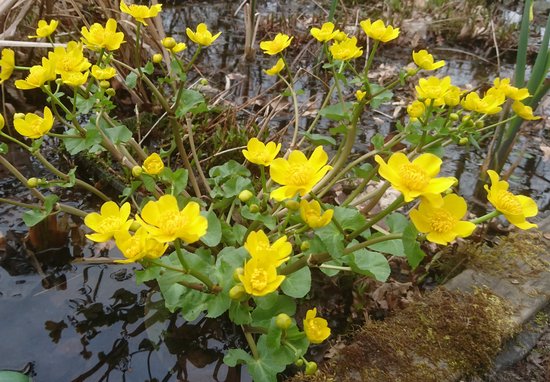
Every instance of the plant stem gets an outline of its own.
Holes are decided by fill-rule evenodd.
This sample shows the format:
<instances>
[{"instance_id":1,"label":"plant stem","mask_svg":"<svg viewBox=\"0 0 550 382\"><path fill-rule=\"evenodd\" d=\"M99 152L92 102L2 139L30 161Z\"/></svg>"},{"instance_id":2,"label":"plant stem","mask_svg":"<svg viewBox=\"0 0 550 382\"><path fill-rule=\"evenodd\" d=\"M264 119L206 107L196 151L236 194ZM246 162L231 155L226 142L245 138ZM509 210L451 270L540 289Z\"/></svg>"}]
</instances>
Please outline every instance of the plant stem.
<instances>
[{"instance_id":1,"label":"plant stem","mask_svg":"<svg viewBox=\"0 0 550 382\"><path fill-rule=\"evenodd\" d=\"M190 275L194 277L203 283L207 287L209 291L215 291L214 285L208 276L201 272L191 268L188 264L181 249L180 239L176 239L174 242L175 247L177 256L182 266L186 271Z\"/></svg>"},{"instance_id":2,"label":"plant stem","mask_svg":"<svg viewBox=\"0 0 550 382\"><path fill-rule=\"evenodd\" d=\"M484 222L500 215L501 215L501 212L497 210L496 210L482 216L472 220L470 220L470 222L476 224L476 225Z\"/></svg>"},{"instance_id":3,"label":"plant stem","mask_svg":"<svg viewBox=\"0 0 550 382\"><path fill-rule=\"evenodd\" d=\"M252 335L249 331L248 332L242 324L241 326L243 332L251 351L254 358L255 359L259 359L259 355L256 344Z\"/></svg>"},{"instance_id":4,"label":"plant stem","mask_svg":"<svg viewBox=\"0 0 550 382\"><path fill-rule=\"evenodd\" d=\"M398 197L391 204L379 213L370 219L361 227L352 232L349 236L350 241L359 235L376 223L381 220L395 210L401 206L404 200L403 194Z\"/></svg>"}]
</instances>

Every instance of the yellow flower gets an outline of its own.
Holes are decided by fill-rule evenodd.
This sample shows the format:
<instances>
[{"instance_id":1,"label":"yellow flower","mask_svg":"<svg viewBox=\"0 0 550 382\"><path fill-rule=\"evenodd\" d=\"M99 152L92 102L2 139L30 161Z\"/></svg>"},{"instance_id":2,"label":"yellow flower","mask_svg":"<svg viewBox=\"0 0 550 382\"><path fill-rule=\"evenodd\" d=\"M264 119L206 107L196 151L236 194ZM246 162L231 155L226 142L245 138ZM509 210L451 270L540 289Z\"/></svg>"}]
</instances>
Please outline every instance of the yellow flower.
<instances>
[{"instance_id":1,"label":"yellow flower","mask_svg":"<svg viewBox=\"0 0 550 382\"><path fill-rule=\"evenodd\" d=\"M411 118L418 118L424 115L425 111L426 111L426 107L424 103L417 100L414 100L407 108L407 112Z\"/></svg>"},{"instance_id":2,"label":"yellow flower","mask_svg":"<svg viewBox=\"0 0 550 382\"><path fill-rule=\"evenodd\" d=\"M412 55L414 63L420 68L426 70L435 70L444 66L446 62L442 60L435 62L433 56L429 54L427 50L421 50L418 52L413 51Z\"/></svg>"},{"instance_id":3,"label":"yellow flower","mask_svg":"<svg viewBox=\"0 0 550 382\"><path fill-rule=\"evenodd\" d=\"M179 209L177 199L172 195L163 195L156 201L149 201L142 210L141 216L136 216L137 221L147 229L147 231L159 241L165 243L173 241L179 238L188 243L193 243L199 240L202 236L206 234L208 224L206 218L200 215L200 207L198 203L190 201L182 210Z\"/></svg>"},{"instance_id":4,"label":"yellow flower","mask_svg":"<svg viewBox=\"0 0 550 382\"><path fill-rule=\"evenodd\" d=\"M337 33L339 32L338 30L334 30L335 25L331 22L327 22L322 25L321 29L315 27L311 28L310 33L312 36L320 42L326 42L332 40Z\"/></svg>"},{"instance_id":5,"label":"yellow flower","mask_svg":"<svg viewBox=\"0 0 550 382\"><path fill-rule=\"evenodd\" d=\"M355 94L357 100L360 101L366 96L366 92L361 90L357 90Z\"/></svg>"},{"instance_id":6,"label":"yellow flower","mask_svg":"<svg viewBox=\"0 0 550 382\"><path fill-rule=\"evenodd\" d=\"M44 108L43 117L41 117L33 113L28 113L22 118L14 118L14 126L17 132L23 136L33 139L37 139L41 137L49 132L53 125L54 119L51 111L49 107L45 106Z\"/></svg>"},{"instance_id":7,"label":"yellow flower","mask_svg":"<svg viewBox=\"0 0 550 382\"><path fill-rule=\"evenodd\" d=\"M281 148L281 143L270 142L266 144L263 143L256 138L251 138L247 144L247 149L243 149L242 152L246 159L252 163L265 166L269 166L273 161L279 152Z\"/></svg>"},{"instance_id":8,"label":"yellow flower","mask_svg":"<svg viewBox=\"0 0 550 382\"><path fill-rule=\"evenodd\" d=\"M171 50L172 53L178 53L186 49L187 47L187 45L185 43L181 42L179 43L177 43Z\"/></svg>"},{"instance_id":9,"label":"yellow flower","mask_svg":"<svg viewBox=\"0 0 550 382\"><path fill-rule=\"evenodd\" d=\"M520 101L530 96L529 92L527 88L522 88L520 89L510 84L510 78L506 78L500 79L498 76L493 83L494 84L493 88L489 89L488 93L490 93L492 89L498 90L504 92L505 96L516 101Z\"/></svg>"},{"instance_id":10,"label":"yellow flower","mask_svg":"<svg viewBox=\"0 0 550 382\"><path fill-rule=\"evenodd\" d=\"M119 49L122 42L124 42L124 36L123 32L117 32L117 23L115 19L109 18L105 27L98 23L94 23L90 28L82 27L81 32L82 36L81 41L90 49L94 50L105 49L111 51Z\"/></svg>"},{"instance_id":11,"label":"yellow flower","mask_svg":"<svg viewBox=\"0 0 550 382\"><path fill-rule=\"evenodd\" d=\"M303 325L305 333L309 341L314 344L318 344L321 343L331 335L331 331L326 320L320 317L316 317L317 312L316 307L307 311L305 319L303 321Z\"/></svg>"},{"instance_id":12,"label":"yellow flower","mask_svg":"<svg viewBox=\"0 0 550 382\"><path fill-rule=\"evenodd\" d=\"M284 69L285 65L284 60L281 58L279 58L276 64L272 67L270 69L264 70L265 73L271 76L277 75L279 73Z\"/></svg>"},{"instance_id":13,"label":"yellow flower","mask_svg":"<svg viewBox=\"0 0 550 382\"><path fill-rule=\"evenodd\" d=\"M5 125L5 120L2 114L0 114L0 130L2 130Z\"/></svg>"},{"instance_id":14,"label":"yellow flower","mask_svg":"<svg viewBox=\"0 0 550 382\"><path fill-rule=\"evenodd\" d=\"M115 68L113 67L107 66L109 67L102 68L97 65L93 65L91 69L91 73L93 77L100 81L103 80L107 80L113 78L116 74L117 73Z\"/></svg>"},{"instance_id":15,"label":"yellow flower","mask_svg":"<svg viewBox=\"0 0 550 382\"><path fill-rule=\"evenodd\" d=\"M128 202L124 203L120 208L114 201L108 201L103 204L99 213L94 212L87 215L84 220L85 225L96 233L86 235L87 238L96 242L105 242L114 237L115 233L122 231L128 231L133 222L133 219L128 219L132 208Z\"/></svg>"},{"instance_id":16,"label":"yellow flower","mask_svg":"<svg viewBox=\"0 0 550 382\"><path fill-rule=\"evenodd\" d=\"M451 79L448 75L442 79L432 76L427 78L420 78L419 83L415 88L417 93L417 97L427 100L434 100L430 101L435 106L439 106L444 104L444 97L451 88Z\"/></svg>"},{"instance_id":17,"label":"yellow flower","mask_svg":"<svg viewBox=\"0 0 550 382\"><path fill-rule=\"evenodd\" d=\"M360 21L360 25L364 31L370 38L383 42L387 42L392 40L398 37L399 33L399 28L394 28L388 24L387 28L382 20L378 20L371 24L370 19Z\"/></svg>"},{"instance_id":18,"label":"yellow flower","mask_svg":"<svg viewBox=\"0 0 550 382\"><path fill-rule=\"evenodd\" d=\"M522 195L515 195L508 191L509 185L507 181L500 181L499 176L494 170L487 171L491 181L491 187L485 184L484 188L488 193L487 197L490 203L500 212L505 216L508 221L519 228L524 230L537 227L537 225L526 221L526 217L532 217L538 215L538 208L534 200L529 197Z\"/></svg>"},{"instance_id":19,"label":"yellow flower","mask_svg":"<svg viewBox=\"0 0 550 382\"><path fill-rule=\"evenodd\" d=\"M155 153L154 153L150 155L145 159L142 167L146 174L152 175L156 175L160 173L161 173L164 168L164 165L162 160L159 154Z\"/></svg>"},{"instance_id":20,"label":"yellow flower","mask_svg":"<svg viewBox=\"0 0 550 382\"><path fill-rule=\"evenodd\" d=\"M278 33L273 40L269 41L264 41L260 42L260 47L264 52L266 54L271 55L275 55L281 52L285 49L290 45L293 38L285 34Z\"/></svg>"},{"instance_id":21,"label":"yellow flower","mask_svg":"<svg viewBox=\"0 0 550 382\"><path fill-rule=\"evenodd\" d=\"M438 195L451 187L456 181L455 177L434 178L439 173L442 160L438 157L429 153L422 154L411 162L404 153L398 152L391 155L387 164L384 161L379 155L375 155L375 160L379 165L379 172L380 176L389 181L393 187L402 193L406 202L410 202L417 197L422 196L429 198L434 195Z\"/></svg>"},{"instance_id":22,"label":"yellow flower","mask_svg":"<svg viewBox=\"0 0 550 382\"><path fill-rule=\"evenodd\" d=\"M49 36L54 32L57 27L59 22L56 20L51 20L49 25L47 21L43 20L39 20L38 24L38 28L36 30L36 35L32 36L28 36L28 38L44 38Z\"/></svg>"},{"instance_id":23,"label":"yellow flower","mask_svg":"<svg viewBox=\"0 0 550 382\"><path fill-rule=\"evenodd\" d=\"M322 213L321 212L321 207L318 201L314 200L309 202L304 199L300 200L300 216L309 227L313 228L320 228L325 226L329 224L333 216L334 211L333 209L329 209Z\"/></svg>"},{"instance_id":24,"label":"yellow flower","mask_svg":"<svg viewBox=\"0 0 550 382\"><path fill-rule=\"evenodd\" d=\"M126 230L120 231L114 235L117 248L118 248L126 259L120 260L115 260L116 263L129 263L136 262L145 258L152 259L156 259L161 257L167 249L168 245L159 242L150 235L144 227L140 227L133 236Z\"/></svg>"},{"instance_id":25,"label":"yellow flower","mask_svg":"<svg viewBox=\"0 0 550 382\"><path fill-rule=\"evenodd\" d=\"M344 32L339 30L335 32L334 37L333 37L335 41L339 42L344 41L344 40L349 38L347 34Z\"/></svg>"},{"instance_id":26,"label":"yellow flower","mask_svg":"<svg viewBox=\"0 0 550 382\"><path fill-rule=\"evenodd\" d=\"M86 83L88 78L89 72L87 71L83 73L79 72L63 72L61 75L61 79L64 84L74 87L77 87L82 85Z\"/></svg>"},{"instance_id":27,"label":"yellow flower","mask_svg":"<svg viewBox=\"0 0 550 382\"><path fill-rule=\"evenodd\" d=\"M482 99L476 92L470 92L461 102L462 107L467 110L474 111L483 114L494 114L499 113L502 109L501 105L505 102L505 98L504 93L499 91L486 94Z\"/></svg>"},{"instance_id":28,"label":"yellow flower","mask_svg":"<svg viewBox=\"0 0 550 382\"><path fill-rule=\"evenodd\" d=\"M214 35L209 31L205 23L200 23L197 27L194 33L190 28L186 28L186 33L189 38L194 42L202 46L208 47L221 35L221 31Z\"/></svg>"},{"instance_id":29,"label":"yellow flower","mask_svg":"<svg viewBox=\"0 0 550 382\"><path fill-rule=\"evenodd\" d=\"M90 68L91 64L86 57L84 57L82 44L75 41L70 41L66 48L62 47L56 47L53 52L49 52L48 57L51 61L55 63L55 73L61 75L68 72L84 72Z\"/></svg>"},{"instance_id":30,"label":"yellow flower","mask_svg":"<svg viewBox=\"0 0 550 382\"><path fill-rule=\"evenodd\" d=\"M443 101L445 105L452 107L456 106L460 103L462 91L459 87L452 85L451 85L448 90L443 97Z\"/></svg>"},{"instance_id":31,"label":"yellow flower","mask_svg":"<svg viewBox=\"0 0 550 382\"><path fill-rule=\"evenodd\" d=\"M466 215L467 207L465 200L456 194L450 194L443 197L443 203L441 207L435 207L426 200L421 201L418 208L410 211L410 217L414 225L418 231L427 234L427 240L434 243L445 245L452 241L457 237L466 237L472 234L476 227L473 223L461 220Z\"/></svg>"},{"instance_id":32,"label":"yellow flower","mask_svg":"<svg viewBox=\"0 0 550 382\"><path fill-rule=\"evenodd\" d=\"M344 61L350 60L359 57L364 53L360 47L357 47L357 40L356 36L351 38L347 38L340 42L336 42L328 48L334 59Z\"/></svg>"},{"instance_id":33,"label":"yellow flower","mask_svg":"<svg viewBox=\"0 0 550 382\"><path fill-rule=\"evenodd\" d=\"M249 234L244 245L244 247L248 252L252 258L260 259L262 262L269 263L277 267L289 259L289 257L292 251L292 245L287 241L287 237L283 236L275 241L273 244L270 244L268 237L262 230L254 231Z\"/></svg>"},{"instance_id":34,"label":"yellow flower","mask_svg":"<svg viewBox=\"0 0 550 382\"><path fill-rule=\"evenodd\" d=\"M315 185L319 182L332 167L326 164L328 161L328 156L321 145L314 150L309 160L301 151L297 150L291 152L288 159L282 158L277 158L271 163L270 170L271 179L282 186L272 191L270 197L277 201L282 201L286 199L292 198L298 193L303 196L310 192Z\"/></svg>"},{"instance_id":35,"label":"yellow flower","mask_svg":"<svg viewBox=\"0 0 550 382\"><path fill-rule=\"evenodd\" d=\"M523 104L522 102L518 101L514 101L512 105L512 108L515 113L521 118L527 120L537 120L542 118L539 116L535 116L533 115L533 111L531 107Z\"/></svg>"},{"instance_id":36,"label":"yellow flower","mask_svg":"<svg viewBox=\"0 0 550 382\"><path fill-rule=\"evenodd\" d=\"M133 17L137 21L146 26L149 25L145 21L146 18L151 18L157 16L162 9L162 4L156 4L150 7L143 5L139 5L131 4L130 6L126 5L124 1L121 0L120 6L120 10L124 13L128 14Z\"/></svg>"},{"instance_id":37,"label":"yellow flower","mask_svg":"<svg viewBox=\"0 0 550 382\"><path fill-rule=\"evenodd\" d=\"M42 60L42 65L36 65L31 67L28 75L25 80L16 80L15 83L16 88L24 90L32 89L41 87L45 82L53 80L56 78L55 69L55 62L43 57Z\"/></svg>"},{"instance_id":38,"label":"yellow flower","mask_svg":"<svg viewBox=\"0 0 550 382\"><path fill-rule=\"evenodd\" d=\"M0 64L0 84L10 78L13 72L15 64L14 50L7 48L2 49Z\"/></svg>"},{"instance_id":39,"label":"yellow flower","mask_svg":"<svg viewBox=\"0 0 550 382\"><path fill-rule=\"evenodd\" d=\"M276 266L269 262L265 262L263 259L254 257L247 261L244 267L244 273L238 276L244 287L247 293L253 296L263 296L276 291L285 278L283 275L277 275Z\"/></svg>"}]
</instances>

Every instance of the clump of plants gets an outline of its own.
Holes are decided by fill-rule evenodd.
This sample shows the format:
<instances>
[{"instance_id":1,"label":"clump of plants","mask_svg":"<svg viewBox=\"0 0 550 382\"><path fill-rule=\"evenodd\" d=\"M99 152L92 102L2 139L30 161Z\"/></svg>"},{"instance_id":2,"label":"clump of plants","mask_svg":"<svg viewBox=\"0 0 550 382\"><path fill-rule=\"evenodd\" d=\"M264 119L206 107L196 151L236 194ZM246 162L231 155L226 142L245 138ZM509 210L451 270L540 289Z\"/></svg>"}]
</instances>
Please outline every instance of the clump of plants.
<instances>
[{"instance_id":1,"label":"clump of plants","mask_svg":"<svg viewBox=\"0 0 550 382\"><path fill-rule=\"evenodd\" d=\"M413 67L403 68L397 77L384 84L372 83L368 76L379 48L399 37L399 29L370 18L360 22L361 30L372 42L367 53L357 40L329 22L309 30L322 52L322 69L331 75L330 88L314 120L305 127L301 122L295 71L285 54L294 37L281 33L259 44L263 53L273 57L273 66L264 70L267 75L277 77L287 88L283 94L291 99L294 125L284 144L255 136L226 163L208 168L201 166L193 121L212 109L204 95L187 80L202 52L219 40L221 32L212 33L203 22L186 31L191 45L168 36L162 42L165 52L158 52L142 63L141 35L149 20L162 12L162 6L128 5L121 1L120 11L131 16L135 26L135 58L127 63L116 55L125 38L114 18L82 28L80 40L53 47L31 68L15 67L13 49L3 49L0 76L3 86L10 84L15 69L25 72L13 85L20 90L40 89L47 97L47 103L34 113L13 115L7 122L2 116L0 137L26 150L51 172L51 177L26 179L5 157L9 145L1 144L0 163L29 188L40 203L31 205L8 199L0 201L29 208L23 219L31 227L52 214L63 212L83 217L90 242L102 243L113 240L120 253L119 263L139 263L143 268L135 273L139 283L156 280L167 307L191 321L202 315L213 318L226 314L233 323L241 327L248 348L228 350L224 360L230 366L243 363L255 381L271 381L291 363L304 368L306 374L315 374L317 365L305 357L309 347L329 339L331 330L320 306L308 310L304 318L296 315L297 307L310 293L312 268L331 276L347 271L385 281L390 273L389 256L403 256L414 269L424 260L423 240L443 246L472 234L478 225L500 215L522 230L537 227L526 219L537 215L537 205L530 197L512 194L497 172L489 170L490 183L485 186L493 212L471 219L464 199L452 191L457 179L439 176L445 146L474 144L510 120L537 119L528 103L530 92L506 78L498 78L484 94L453 86L451 77L423 76L446 65L424 50L412 52ZM117 92L110 82L117 76L131 89L147 89L159 105L173 150L152 150L139 144L129 129L115 116ZM75 167L66 174L54 167L42 153L45 137L56 138L70 155L108 153L119 165L127 182L121 195L114 200L76 175ZM350 160L362 114L396 97L395 89L415 80L416 98L407 109L408 117L392 138L374 135L372 150ZM51 186L83 188L104 201L99 212L85 212L63 203L56 195L44 192ZM335 184L345 178L357 181L357 187L341 204L326 201ZM34 37L54 42L57 20L41 20ZM400 193L385 208L373 212L390 187ZM318 129L320 120L328 120L331 136L323 136ZM513 111L506 119L492 119L509 105ZM317 142L335 145L333 150L327 150ZM377 185L373 192L365 192L368 185ZM51 132L55 124L62 132Z\"/></svg>"}]
</instances>

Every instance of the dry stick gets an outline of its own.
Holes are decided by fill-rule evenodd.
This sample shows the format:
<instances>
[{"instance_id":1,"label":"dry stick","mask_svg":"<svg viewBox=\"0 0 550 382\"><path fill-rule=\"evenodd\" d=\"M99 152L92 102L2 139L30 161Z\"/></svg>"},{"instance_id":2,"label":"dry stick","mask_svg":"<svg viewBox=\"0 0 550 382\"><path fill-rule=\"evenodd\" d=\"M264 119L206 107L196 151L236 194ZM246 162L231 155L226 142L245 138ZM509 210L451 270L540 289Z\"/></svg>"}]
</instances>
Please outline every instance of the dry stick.
<instances>
[{"instance_id":1,"label":"dry stick","mask_svg":"<svg viewBox=\"0 0 550 382\"><path fill-rule=\"evenodd\" d=\"M490 21L492 36L496 53L497 65L497 71L499 78L501 74L500 54L499 51L498 43L496 38L495 29L494 23L492 17Z\"/></svg>"},{"instance_id":2,"label":"dry stick","mask_svg":"<svg viewBox=\"0 0 550 382\"><path fill-rule=\"evenodd\" d=\"M186 118L187 127L188 133L188 138L191 149L191 152L196 165L197 170L200 177L208 194L210 194L211 190L208 183L201 166L196 150L193 137L192 124L189 118Z\"/></svg>"}]
</instances>

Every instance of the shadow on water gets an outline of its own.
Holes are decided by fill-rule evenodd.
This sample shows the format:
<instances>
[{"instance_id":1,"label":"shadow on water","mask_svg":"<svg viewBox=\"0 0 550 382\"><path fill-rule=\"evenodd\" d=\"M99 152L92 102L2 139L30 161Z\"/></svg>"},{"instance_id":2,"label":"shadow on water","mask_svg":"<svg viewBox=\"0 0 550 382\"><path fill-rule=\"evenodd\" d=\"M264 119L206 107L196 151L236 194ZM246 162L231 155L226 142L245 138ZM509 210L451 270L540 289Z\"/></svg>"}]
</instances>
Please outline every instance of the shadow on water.
<instances>
[{"instance_id":1,"label":"shadow on water","mask_svg":"<svg viewBox=\"0 0 550 382\"><path fill-rule=\"evenodd\" d=\"M133 274L137 266L125 265L108 266L77 263L78 258L92 258L110 251L107 245L101 252L84 239L80 221L59 217L45 228L49 234L40 236L40 231L29 233L21 218L23 211L13 206L0 204L0 229L6 239L0 251L0 337L1 369L21 369L28 361L33 363L37 381L245 381L250 379L240 368L228 368L221 362L227 349L240 346L242 339L228 320L200 318L193 322L187 322L166 310L158 292L150 285L136 285ZM255 96L274 84L274 79L265 75L261 70L273 63L259 53L255 62L244 64L241 58L244 39L241 16L232 17L238 4L234 2L192 2L166 9L164 21L167 33L185 39L185 27L204 21L213 31L223 31L220 43L207 48L197 66L206 70L218 87L223 88L227 78L240 78L232 94L237 100ZM543 211L550 205L550 164L539 155L532 154L520 160L518 169L511 180L513 191L533 196ZM459 193L471 200L482 160L481 154L474 150L448 149L442 171L446 175L453 175L459 179ZM486 79L491 71L486 64L442 51L437 56L449 63L440 75L451 75L455 84L462 86ZM395 127L396 120L390 116L391 110L382 110L383 114L370 114L362 121L355 156L368 149L372 137L377 131L387 136ZM32 202L27 190L5 174L0 173L0 196ZM297 85L305 90L299 101L318 106L327 90L311 79ZM277 12L283 16L304 11L299 2L264 2L259 11L264 14ZM62 193L62 200L85 210L96 209L96 202L75 190L57 189L55 193ZM27 156L12 149L13 159L26 176L46 176L42 169ZM400 68L409 62L409 51L395 58L395 65ZM273 121L273 128L286 125L288 120L283 116ZM40 249L36 243L44 243L46 237L51 242ZM332 125L320 125L325 134ZM311 12L320 11L310 4ZM305 125L309 118L300 121Z\"/></svg>"}]
</instances>

